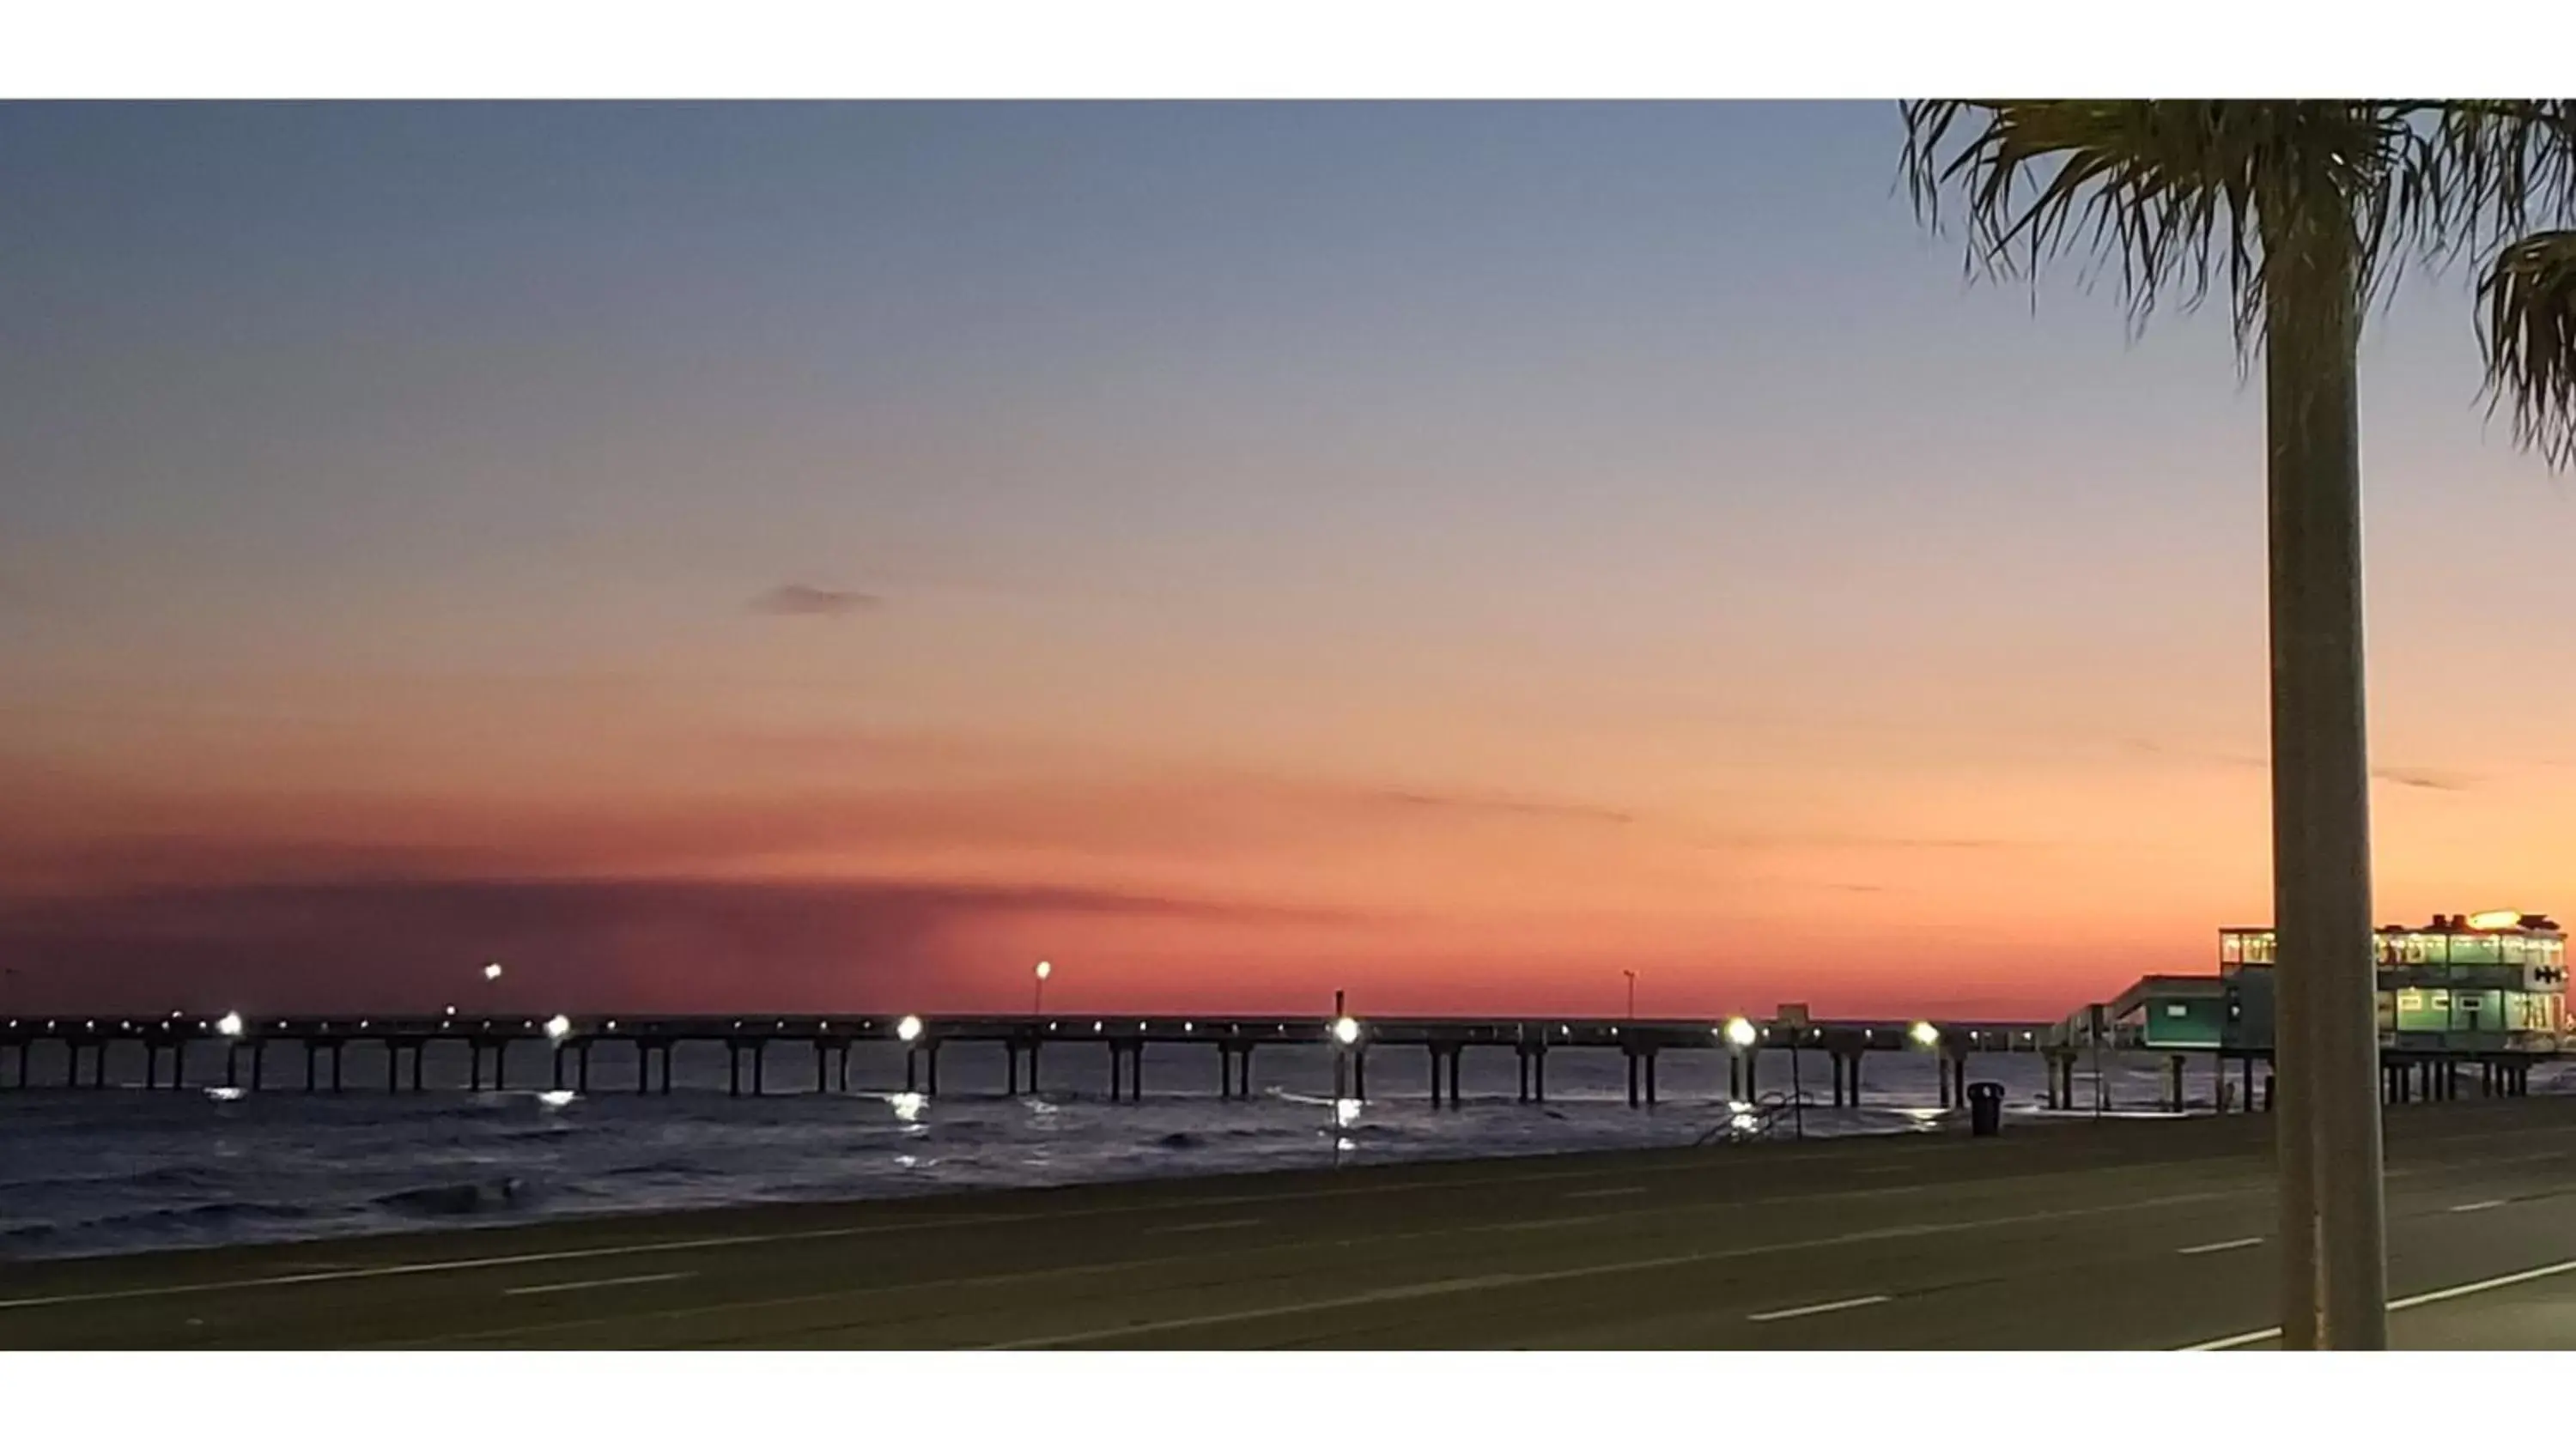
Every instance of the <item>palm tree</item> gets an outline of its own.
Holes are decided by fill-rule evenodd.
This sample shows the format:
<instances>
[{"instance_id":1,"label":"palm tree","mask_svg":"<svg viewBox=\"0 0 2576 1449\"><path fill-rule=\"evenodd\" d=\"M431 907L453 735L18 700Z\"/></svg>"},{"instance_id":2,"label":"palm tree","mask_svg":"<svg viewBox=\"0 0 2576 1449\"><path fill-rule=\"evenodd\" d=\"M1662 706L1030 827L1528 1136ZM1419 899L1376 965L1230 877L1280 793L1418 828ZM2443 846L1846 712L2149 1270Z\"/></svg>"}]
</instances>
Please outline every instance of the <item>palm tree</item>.
<instances>
[{"instance_id":1,"label":"palm tree","mask_svg":"<svg viewBox=\"0 0 2576 1449\"><path fill-rule=\"evenodd\" d=\"M1918 214L1937 230L1945 194L1964 210L1971 267L1993 274L2035 275L2043 264L2077 253L2115 278L2136 322L2170 296L2192 307L2219 287L2230 300L2240 358L2262 357L2267 406L2273 842L2277 997L2275 1040L2285 1347L2384 1348L2385 1264L2361 630L2357 343L2362 321L2411 261L2437 269L2465 259L2476 276L2490 409L2509 402L2517 444L2538 449L2554 468L2576 461L2576 229L2576 102L1921 101L1904 104L1904 170Z\"/></svg>"}]
</instances>

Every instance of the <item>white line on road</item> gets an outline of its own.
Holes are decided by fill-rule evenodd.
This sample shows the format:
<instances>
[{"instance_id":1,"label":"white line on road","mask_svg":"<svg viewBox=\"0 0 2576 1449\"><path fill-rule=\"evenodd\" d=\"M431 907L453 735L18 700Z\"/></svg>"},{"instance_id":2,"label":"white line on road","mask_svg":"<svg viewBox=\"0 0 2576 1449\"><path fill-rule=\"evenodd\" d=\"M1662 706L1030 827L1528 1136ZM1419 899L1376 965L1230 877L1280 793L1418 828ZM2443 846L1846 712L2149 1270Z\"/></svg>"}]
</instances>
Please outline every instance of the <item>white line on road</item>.
<instances>
[{"instance_id":1,"label":"white line on road","mask_svg":"<svg viewBox=\"0 0 2576 1449\"><path fill-rule=\"evenodd\" d=\"M1890 1301L1890 1295L1877 1294L1746 1315L1749 1321L1766 1323L1829 1313L1873 1305Z\"/></svg>"},{"instance_id":2,"label":"white line on road","mask_svg":"<svg viewBox=\"0 0 2576 1449\"><path fill-rule=\"evenodd\" d=\"M1592 1199L1644 1195L1649 1189L1643 1186L1624 1186L1571 1192L1564 1195L1567 1200Z\"/></svg>"},{"instance_id":3,"label":"white line on road","mask_svg":"<svg viewBox=\"0 0 2576 1449\"><path fill-rule=\"evenodd\" d=\"M2225 1251L2258 1245L2266 1240L2260 1236L2251 1236L2179 1248L2177 1252L2182 1255L2198 1255Z\"/></svg>"},{"instance_id":4,"label":"white line on road","mask_svg":"<svg viewBox=\"0 0 2576 1449\"><path fill-rule=\"evenodd\" d=\"M1521 1281L1521 1275L1504 1274L1440 1280L1304 1302L1287 1308L1259 1308L1138 1323L1088 1331L985 1344L985 1349L1004 1350L1065 1346L1167 1330L1208 1327L1272 1317L1285 1312L1321 1311L1467 1291Z\"/></svg>"},{"instance_id":5,"label":"white line on road","mask_svg":"<svg viewBox=\"0 0 2576 1449\"><path fill-rule=\"evenodd\" d=\"M2388 1310L2394 1312L2539 1280L2576 1271L2576 1258L2536 1268L2392 1300L2387 1305ZM2180 1352L2211 1351L2247 1346L2277 1337L2281 1330L2277 1326L2186 1346Z\"/></svg>"},{"instance_id":6,"label":"white line on road","mask_svg":"<svg viewBox=\"0 0 2576 1449\"><path fill-rule=\"evenodd\" d=\"M2035 1211L1986 1219L1903 1225L1793 1241L1736 1245L1690 1253L1618 1261L1539 1272L1498 1274L1443 1280L1342 1297L1314 1299L1203 1316L1136 1322L1121 1326L980 1345L992 1349L1022 1349L1086 1343L1176 1329L1255 1321L1377 1302L1662 1270L1767 1255L2087 1217L2222 1199L2236 1194L2215 1191L2168 1195L2086 1207Z\"/></svg>"},{"instance_id":7,"label":"white line on road","mask_svg":"<svg viewBox=\"0 0 2576 1449\"><path fill-rule=\"evenodd\" d=\"M2446 1210L2455 1213L2462 1213L2480 1211L2506 1205L2508 1200L2499 1198L2482 1200L2452 1206Z\"/></svg>"},{"instance_id":8,"label":"white line on road","mask_svg":"<svg viewBox=\"0 0 2576 1449\"><path fill-rule=\"evenodd\" d=\"M502 1290L504 1296L524 1296L568 1292L587 1289L634 1285L682 1280L698 1276L694 1270L655 1274L637 1275L590 1280L519 1286Z\"/></svg>"},{"instance_id":9,"label":"white line on road","mask_svg":"<svg viewBox=\"0 0 2576 1449\"><path fill-rule=\"evenodd\" d=\"M1145 1231L1147 1236L1160 1235L1187 1234L1250 1227L1262 1225L1265 1220L1257 1218L1232 1219L1181 1224L1150 1228Z\"/></svg>"}]
</instances>

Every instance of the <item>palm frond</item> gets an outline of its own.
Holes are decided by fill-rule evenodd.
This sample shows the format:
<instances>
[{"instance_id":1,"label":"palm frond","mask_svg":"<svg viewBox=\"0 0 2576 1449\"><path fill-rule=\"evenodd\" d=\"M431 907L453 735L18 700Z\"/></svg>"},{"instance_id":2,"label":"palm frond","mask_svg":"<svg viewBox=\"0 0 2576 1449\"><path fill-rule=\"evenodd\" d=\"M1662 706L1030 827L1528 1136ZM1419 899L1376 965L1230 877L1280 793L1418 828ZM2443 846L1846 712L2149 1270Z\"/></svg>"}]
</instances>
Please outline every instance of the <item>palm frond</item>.
<instances>
[{"instance_id":1,"label":"palm frond","mask_svg":"<svg viewBox=\"0 0 2576 1449\"><path fill-rule=\"evenodd\" d=\"M2480 339L2485 354L2490 408L2512 402L2516 442L2539 451L2552 468L2576 464L2576 229L2536 233L2502 247L2479 285Z\"/></svg>"},{"instance_id":2,"label":"palm frond","mask_svg":"<svg viewBox=\"0 0 2576 1449\"><path fill-rule=\"evenodd\" d=\"M2325 243L2353 250L2360 303L2379 287L2393 207L2388 182L2400 153L2421 144L2401 118L2379 107L2339 102L2149 101L1925 101L1906 105L1905 177L1919 215L1938 228L1943 192L1955 193L1966 211L1971 264L1993 273L2030 275L2069 252L2083 252L2115 275L2134 320L2141 321L2169 294L2197 307L2216 286L2227 291L2240 346L2250 349L2265 309L2275 253Z\"/></svg>"},{"instance_id":3,"label":"palm frond","mask_svg":"<svg viewBox=\"0 0 2576 1449\"><path fill-rule=\"evenodd\" d=\"M2576 220L2576 102L2561 100L2395 101L2388 106L2421 141L2407 168L2408 193L2401 205L2404 230L2425 255L2439 259L2462 253L2477 258L2539 226L2564 225Z\"/></svg>"}]
</instances>

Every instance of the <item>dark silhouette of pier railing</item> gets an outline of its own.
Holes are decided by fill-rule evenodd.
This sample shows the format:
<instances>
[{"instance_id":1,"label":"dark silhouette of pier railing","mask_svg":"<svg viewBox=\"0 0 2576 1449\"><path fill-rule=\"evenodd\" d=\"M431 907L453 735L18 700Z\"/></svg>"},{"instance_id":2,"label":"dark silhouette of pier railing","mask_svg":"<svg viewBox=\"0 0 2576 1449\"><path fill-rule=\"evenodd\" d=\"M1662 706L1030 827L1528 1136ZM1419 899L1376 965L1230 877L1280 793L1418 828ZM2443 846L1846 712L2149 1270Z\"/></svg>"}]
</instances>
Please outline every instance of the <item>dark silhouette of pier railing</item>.
<instances>
[{"instance_id":1,"label":"dark silhouette of pier railing","mask_svg":"<svg viewBox=\"0 0 2576 1449\"><path fill-rule=\"evenodd\" d=\"M1784 1025L1748 1021L1551 1017L1313 1017L1072 1014L597 1014L548 1016L450 1011L432 1015L53 1015L0 1021L0 1087L104 1087L110 1046L143 1049L146 1087L201 1085L256 1089L293 1085L293 1067L278 1081L266 1057L301 1049L305 1090L343 1090L345 1047L369 1043L384 1051L386 1091L425 1090L428 1054L466 1053L471 1088L507 1087L514 1048L554 1087L587 1090L592 1052L603 1048L634 1053L636 1092L670 1091L672 1050L685 1043L721 1044L728 1052L731 1091L759 1093L772 1050L802 1045L814 1053L816 1090L848 1090L851 1049L891 1043L903 1051L906 1090L936 1094L942 1047L966 1043L998 1044L1007 1051L1009 1092L1036 1092L1045 1048L1083 1042L1108 1047L1112 1101L1141 1094L1145 1055L1197 1049L1217 1058L1222 1097L1251 1096L1256 1054L1264 1047L1299 1045L1330 1050L1349 1095L1366 1097L1368 1062L1400 1050L1428 1055L1432 1102L1458 1102L1461 1058L1468 1051L1513 1051L1519 1062L1519 1101L1545 1102L1550 1054L1576 1050L1624 1054L1631 1105L1657 1101L1657 1060L1666 1052L1719 1052L1730 1058L1730 1099L1758 1099L1765 1066L1794 1051L1827 1057L1835 1105L1860 1103L1865 1057L1876 1052L1923 1051L1941 1056L1943 1104L1963 1102L1968 1060L1976 1053L2050 1051L2053 1028L2041 1023L1850 1020ZM59 1079L34 1081L30 1064L38 1045L60 1046L65 1066Z\"/></svg>"}]
</instances>

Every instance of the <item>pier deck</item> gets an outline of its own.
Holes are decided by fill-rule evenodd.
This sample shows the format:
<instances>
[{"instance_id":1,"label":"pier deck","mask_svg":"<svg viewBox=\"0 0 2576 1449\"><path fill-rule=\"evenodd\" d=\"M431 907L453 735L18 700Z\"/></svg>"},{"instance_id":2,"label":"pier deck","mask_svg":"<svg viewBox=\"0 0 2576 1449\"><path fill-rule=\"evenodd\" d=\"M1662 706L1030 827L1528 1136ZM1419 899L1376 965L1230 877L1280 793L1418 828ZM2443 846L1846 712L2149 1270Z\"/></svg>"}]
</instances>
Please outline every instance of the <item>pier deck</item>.
<instances>
[{"instance_id":1,"label":"pier deck","mask_svg":"<svg viewBox=\"0 0 2576 1449\"><path fill-rule=\"evenodd\" d=\"M143 1050L147 1086L424 1090L430 1052L466 1060L469 1089L508 1087L515 1061L519 1084L586 1090L595 1048L632 1052L635 1091L670 1091L672 1049L691 1042L723 1045L735 1094L764 1092L766 1064L775 1048L811 1050L818 1089L849 1091L850 1052L863 1042L901 1045L905 1089L937 1094L940 1048L965 1043L1000 1044L1008 1053L1010 1090L1035 1092L1047 1046L1082 1042L1109 1047L1111 1097L1139 1093L1149 1047L1158 1062L1190 1052L1197 1072L1214 1065L1222 1096L1251 1095L1254 1058L1267 1045L1324 1045L1347 1058L1347 1093L1366 1098L1369 1061L1396 1052L1428 1054L1434 1100L1456 1097L1460 1055L1470 1050L1512 1052L1519 1058L1521 1100L1545 1101L1547 1058L1556 1051L1584 1050L1625 1055L1633 1105L1657 1101L1657 1061L1664 1052L1719 1052L1734 1057L1733 1089L1755 1096L1766 1056L1775 1062L1793 1048L1828 1060L1836 1103L1861 1099L1864 1059L1871 1053L1936 1050L1955 1066L1943 1074L1944 1098L1965 1084L1965 1062L1976 1053L2044 1051L2053 1028L2036 1022L1858 1020L1754 1025L1749 1044L1728 1038L1729 1019L1393 1016L1350 1019L1344 1042L1332 1017L1055 1014L991 1015L758 1013L675 1015L445 1012L434 1014L277 1015L174 1013L159 1017L58 1013L0 1019L0 1089L104 1086L108 1049ZM344 1071L347 1046L381 1047L385 1073L379 1084L356 1082ZM34 1071L39 1047L51 1058L46 1074ZM1930 1047L1917 1034L1926 1026L1938 1034Z\"/></svg>"}]
</instances>

